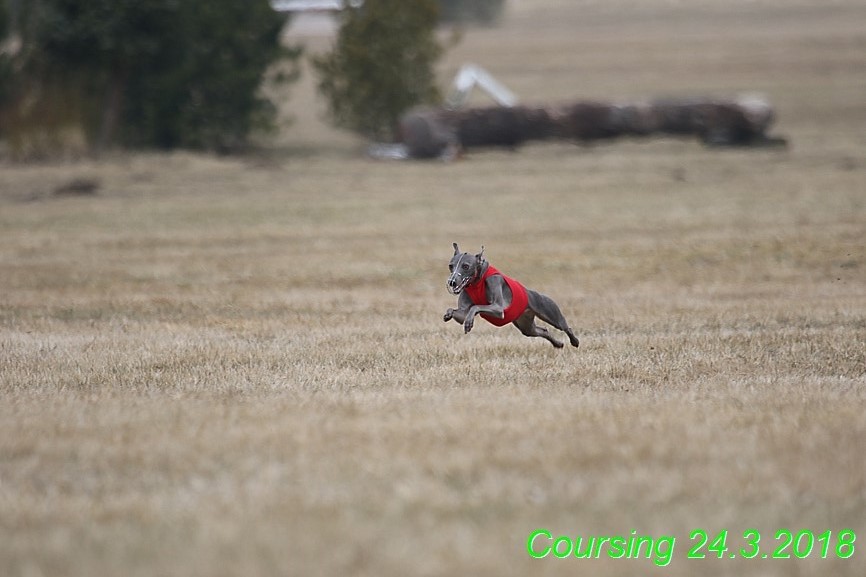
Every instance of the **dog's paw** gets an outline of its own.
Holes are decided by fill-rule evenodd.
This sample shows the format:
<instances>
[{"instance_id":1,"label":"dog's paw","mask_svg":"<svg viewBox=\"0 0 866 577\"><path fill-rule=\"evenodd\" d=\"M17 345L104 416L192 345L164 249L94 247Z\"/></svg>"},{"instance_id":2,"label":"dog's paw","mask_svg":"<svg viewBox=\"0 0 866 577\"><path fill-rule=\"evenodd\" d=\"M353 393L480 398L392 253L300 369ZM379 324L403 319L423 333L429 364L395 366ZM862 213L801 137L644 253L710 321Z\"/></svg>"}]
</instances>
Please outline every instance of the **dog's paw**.
<instances>
[{"instance_id":1,"label":"dog's paw","mask_svg":"<svg viewBox=\"0 0 866 577\"><path fill-rule=\"evenodd\" d=\"M470 318L467 318L464 323L464 331L465 333L469 333L472 329L474 325L474 319Z\"/></svg>"},{"instance_id":2,"label":"dog's paw","mask_svg":"<svg viewBox=\"0 0 866 577\"><path fill-rule=\"evenodd\" d=\"M450 321L453 317L453 309L449 308L446 312L443 317L443 321L446 322Z\"/></svg>"}]
</instances>

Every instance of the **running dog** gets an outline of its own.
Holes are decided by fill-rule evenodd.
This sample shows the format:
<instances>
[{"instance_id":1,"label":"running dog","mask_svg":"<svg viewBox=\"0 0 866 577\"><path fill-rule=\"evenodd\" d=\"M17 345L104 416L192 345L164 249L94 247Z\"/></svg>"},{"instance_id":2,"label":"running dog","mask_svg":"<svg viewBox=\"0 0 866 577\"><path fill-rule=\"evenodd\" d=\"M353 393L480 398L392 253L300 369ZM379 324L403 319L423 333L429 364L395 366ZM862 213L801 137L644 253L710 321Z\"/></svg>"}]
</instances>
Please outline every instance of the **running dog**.
<instances>
[{"instance_id":1,"label":"running dog","mask_svg":"<svg viewBox=\"0 0 866 577\"><path fill-rule=\"evenodd\" d=\"M475 316L479 314L486 320L497 327L512 323L526 336L546 338L555 348L562 348L564 344L552 336L547 328L535 324L536 317L566 333L572 346L579 347L579 342L556 303L547 296L526 288L519 282L502 274L483 257L484 247L479 254L460 252L457 243L453 243L454 253L449 264L450 275L447 281L447 288L450 293L458 296L458 309L448 308L443 319L446 323L452 319L463 324L465 333L472 331Z\"/></svg>"}]
</instances>

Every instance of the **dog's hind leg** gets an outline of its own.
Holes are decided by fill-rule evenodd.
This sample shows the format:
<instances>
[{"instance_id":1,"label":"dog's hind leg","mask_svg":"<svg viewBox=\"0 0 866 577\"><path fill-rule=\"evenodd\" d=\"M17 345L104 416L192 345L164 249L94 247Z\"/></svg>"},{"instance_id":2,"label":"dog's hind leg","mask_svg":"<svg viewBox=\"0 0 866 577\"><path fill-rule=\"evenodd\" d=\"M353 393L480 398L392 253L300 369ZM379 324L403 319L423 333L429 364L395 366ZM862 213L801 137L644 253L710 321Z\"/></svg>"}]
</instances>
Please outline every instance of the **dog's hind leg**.
<instances>
[{"instance_id":1,"label":"dog's hind leg","mask_svg":"<svg viewBox=\"0 0 866 577\"><path fill-rule=\"evenodd\" d=\"M579 347L579 340L569 326L564 316L556 303L549 297L540 293L527 289L527 293L529 304L529 308L543 321L566 333L569 338L570 344L575 347Z\"/></svg>"},{"instance_id":2,"label":"dog's hind leg","mask_svg":"<svg viewBox=\"0 0 866 577\"><path fill-rule=\"evenodd\" d=\"M541 337L547 339L555 348L562 348L564 344L552 336L547 328L539 326L535 324L535 314L532 310L528 309L512 323L526 336L533 337Z\"/></svg>"}]
</instances>

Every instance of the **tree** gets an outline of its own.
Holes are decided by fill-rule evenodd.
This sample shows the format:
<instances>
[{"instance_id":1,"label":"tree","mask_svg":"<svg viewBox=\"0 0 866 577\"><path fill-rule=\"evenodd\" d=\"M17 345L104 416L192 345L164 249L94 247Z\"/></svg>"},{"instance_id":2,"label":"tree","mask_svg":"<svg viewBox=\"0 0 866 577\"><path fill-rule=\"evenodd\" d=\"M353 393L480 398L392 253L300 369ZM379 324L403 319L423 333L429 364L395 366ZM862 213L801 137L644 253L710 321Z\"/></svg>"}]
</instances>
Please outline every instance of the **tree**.
<instances>
[{"instance_id":1,"label":"tree","mask_svg":"<svg viewBox=\"0 0 866 577\"><path fill-rule=\"evenodd\" d=\"M318 87L327 100L330 117L336 126L354 131L369 138L383 141L394 140L400 115L415 105L436 103L442 98L435 83L434 64L443 51L434 34L438 18L438 2L434 0L366 0L361 7L345 9L334 50L311 60L320 77Z\"/></svg>"},{"instance_id":2,"label":"tree","mask_svg":"<svg viewBox=\"0 0 866 577\"><path fill-rule=\"evenodd\" d=\"M130 146L167 148L180 147L228 151L242 145L253 129L274 126L275 106L260 95L260 86L267 70L280 58L297 59L299 53L280 46L280 34L286 18L272 10L267 0L244 1L223 0L29 0L21 13L23 46L22 84L30 101L44 97L48 108L60 98L70 110L68 114L78 119L92 147L98 149L117 143Z\"/></svg>"},{"instance_id":3,"label":"tree","mask_svg":"<svg viewBox=\"0 0 866 577\"><path fill-rule=\"evenodd\" d=\"M13 66L12 57L5 45L6 39L10 32L10 20L5 2L0 2L0 108L9 97L11 93L13 78Z\"/></svg>"}]
</instances>

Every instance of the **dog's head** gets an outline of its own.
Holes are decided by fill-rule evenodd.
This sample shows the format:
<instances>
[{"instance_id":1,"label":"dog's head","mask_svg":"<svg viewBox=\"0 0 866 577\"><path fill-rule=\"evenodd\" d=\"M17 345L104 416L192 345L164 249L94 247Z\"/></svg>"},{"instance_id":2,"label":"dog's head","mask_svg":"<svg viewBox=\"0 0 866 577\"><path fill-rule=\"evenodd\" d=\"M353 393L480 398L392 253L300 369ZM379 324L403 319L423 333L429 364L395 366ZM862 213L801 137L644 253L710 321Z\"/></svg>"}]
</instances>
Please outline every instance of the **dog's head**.
<instances>
[{"instance_id":1,"label":"dog's head","mask_svg":"<svg viewBox=\"0 0 866 577\"><path fill-rule=\"evenodd\" d=\"M454 253L449 264L449 269L451 273L447 281L447 287L449 292L454 295L460 294L466 286L474 282L482 276L487 262L483 255L484 249L483 245L479 254L474 255L464 252L460 252L457 243L453 243Z\"/></svg>"}]
</instances>

